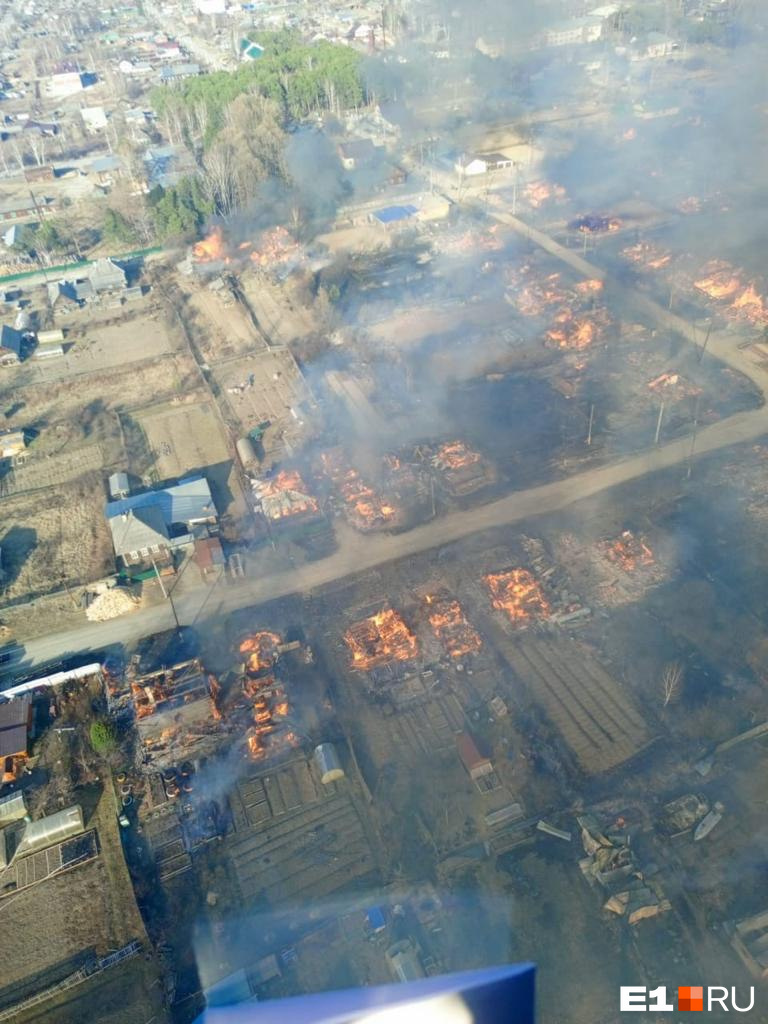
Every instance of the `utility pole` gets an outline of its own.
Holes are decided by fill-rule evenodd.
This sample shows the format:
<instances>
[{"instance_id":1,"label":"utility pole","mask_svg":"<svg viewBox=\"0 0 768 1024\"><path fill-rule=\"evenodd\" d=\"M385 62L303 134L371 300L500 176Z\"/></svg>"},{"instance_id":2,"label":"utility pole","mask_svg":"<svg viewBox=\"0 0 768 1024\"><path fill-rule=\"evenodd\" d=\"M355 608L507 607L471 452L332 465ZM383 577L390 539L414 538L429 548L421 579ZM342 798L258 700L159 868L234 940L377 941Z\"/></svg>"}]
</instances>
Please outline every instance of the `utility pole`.
<instances>
[{"instance_id":1,"label":"utility pole","mask_svg":"<svg viewBox=\"0 0 768 1024\"><path fill-rule=\"evenodd\" d=\"M590 447L592 443L592 431L593 427L594 415L595 408L594 403L591 403L590 408L589 420L588 433L586 443Z\"/></svg>"},{"instance_id":2,"label":"utility pole","mask_svg":"<svg viewBox=\"0 0 768 1024\"><path fill-rule=\"evenodd\" d=\"M174 602L170 592L165 587L154 558L151 558L152 565L164 597L169 602L174 619L177 631L181 631L181 626L177 615Z\"/></svg>"},{"instance_id":3,"label":"utility pole","mask_svg":"<svg viewBox=\"0 0 768 1024\"><path fill-rule=\"evenodd\" d=\"M707 347L711 332L712 328L711 320L707 327L707 330L704 341L700 350L699 351L698 362L701 363Z\"/></svg>"},{"instance_id":4,"label":"utility pole","mask_svg":"<svg viewBox=\"0 0 768 1024\"><path fill-rule=\"evenodd\" d=\"M692 472L692 461L694 454L697 436L698 418L699 402L700 396L696 395L694 404L693 427L691 441L691 445L688 457L687 464L686 479L690 479Z\"/></svg>"},{"instance_id":5,"label":"utility pole","mask_svg":"<svg viewBox=\"0 0 768 1024\"><path fill-rule=\"evenodd\" d=\"M658 447L662 425L665 403L663 399L660 406L656 429L654 444Z\"/></svg>"}]
</instances>

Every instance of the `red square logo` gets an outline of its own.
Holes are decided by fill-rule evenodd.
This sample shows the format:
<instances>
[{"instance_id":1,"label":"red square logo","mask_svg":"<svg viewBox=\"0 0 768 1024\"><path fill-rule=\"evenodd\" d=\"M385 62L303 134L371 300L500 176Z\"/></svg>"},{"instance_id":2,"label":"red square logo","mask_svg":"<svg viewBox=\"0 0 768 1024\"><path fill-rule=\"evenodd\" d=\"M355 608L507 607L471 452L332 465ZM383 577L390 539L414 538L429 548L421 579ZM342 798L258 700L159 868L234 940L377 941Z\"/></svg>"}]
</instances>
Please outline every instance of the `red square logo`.
<instances>
[{"instance_id":1,"label":"red square logo","mask_svg":"<svg viewBox=\"0 0 768 1024\"><path fill-rule=\"evenodd\" d=\"M703 990L703 986L697 986L693 987L678 987L678 1011L703 1011L704 1007Z\"/></svg>"}]
</instances>

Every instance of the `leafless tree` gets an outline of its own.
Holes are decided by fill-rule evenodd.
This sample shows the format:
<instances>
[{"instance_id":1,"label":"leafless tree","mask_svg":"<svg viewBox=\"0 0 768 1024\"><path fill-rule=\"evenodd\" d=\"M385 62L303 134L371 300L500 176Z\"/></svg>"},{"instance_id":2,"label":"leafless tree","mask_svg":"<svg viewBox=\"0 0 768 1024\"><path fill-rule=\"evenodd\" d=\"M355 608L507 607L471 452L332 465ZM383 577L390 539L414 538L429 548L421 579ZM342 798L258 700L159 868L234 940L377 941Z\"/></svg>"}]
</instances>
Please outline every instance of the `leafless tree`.
<instances>
[{"instance_id":1,"label":"leafless tree","mask_svg":"<svg viewBox=\"0 0 768 1024\"><path fill-rule=\"evenodd\" d=\"M30 132L27 139L29 148L38 166L43 166L45 162L45 157L46 141L45 137L34 132Z\"/></svg>"},{"instance_id":2,"label":"leafless tree","mask_svg":"<svg viewBox=\"0 0 768 1024\"><path fill-rule=\"evenodd\" d=\"M667 707L672 702L678 699L682 690L683 676L683 669L679 662L670 662L664 668L662 675L662 681L663 707Z\"/></svg>"}]
</instances>

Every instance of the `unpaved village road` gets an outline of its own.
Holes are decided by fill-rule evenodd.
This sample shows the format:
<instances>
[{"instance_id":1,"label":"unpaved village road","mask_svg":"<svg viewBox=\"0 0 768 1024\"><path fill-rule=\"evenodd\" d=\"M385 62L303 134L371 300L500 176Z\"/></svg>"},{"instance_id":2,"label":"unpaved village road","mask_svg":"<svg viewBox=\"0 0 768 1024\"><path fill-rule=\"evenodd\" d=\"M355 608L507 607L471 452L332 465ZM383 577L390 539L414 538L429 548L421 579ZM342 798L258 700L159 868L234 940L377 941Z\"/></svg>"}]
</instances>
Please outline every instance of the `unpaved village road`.
<instances>
[{"instance_id":1,"label":"unpaved village road","mask_svg":"<svg viewBox=\"0 0 768 1024\"><path fill-rule=\"evenodd\" d=\"M181 624L199 624L208 618L296 593L306 592L332 581L446 544L482 531L550 513L647 474L685 463L691 456L691 438L684 438L602 467L593 468L564 479L511 494L478 508L455 512L403 534L363 536L347 530L340 531L340 546L334 554L316 562L258 578L186 590L175 602ZM29 641L25 646L24 665L32 665L60 658L65 654L97 649L132 640L175 625L169 604L147 608L115 621L89 624L74 630ZM608 279L606 273L521 221L499 212L496 217L588 277L605 279L613 291L665 329L675 331L695 344L702 340L692 326L649 299ZM700 430L696 442L696 456L768 434L768 405L739 414ZM747 352L738 349L733 335L711 334L707 351L751 379L766 397L768 393L768 373L753 363Z\"/></svg>"}]
</instances>

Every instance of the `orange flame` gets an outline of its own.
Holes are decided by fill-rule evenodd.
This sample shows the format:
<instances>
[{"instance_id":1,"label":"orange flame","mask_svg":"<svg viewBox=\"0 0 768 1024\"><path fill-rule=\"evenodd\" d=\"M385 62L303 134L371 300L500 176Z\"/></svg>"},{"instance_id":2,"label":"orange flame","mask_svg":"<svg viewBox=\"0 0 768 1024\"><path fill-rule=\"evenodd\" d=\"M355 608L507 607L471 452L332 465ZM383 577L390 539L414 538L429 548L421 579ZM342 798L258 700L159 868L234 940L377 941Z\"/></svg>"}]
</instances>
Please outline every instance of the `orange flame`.
<instances>
[{"instance_id":1,"label":"orange flame","mask_svg":"<svg viewBox=\"0 0 768 1024\"><path fill-rule=\"evenodd\" d=\"M279 657L278 647L282 641L278 634L267 631L259 631L243 640L239 646L240 653L246 656L246 667L248 672L254 675L272 668Z\"/></svg>"},{"instance_id":2,"label":"orange flame","mask_svg":"<svg viewBox=\"0 0 768 1024\"><path fill-rule=\"evenodd\" d=\"M543 618L549 615L550 607L544 596L539 583L528 570L518 568L496 574L489 574L484 577L490 592L494 609L505 611L513 623L522 624L533 618Z\"/></svg>"},{"instance_id":3,"label":"orange flame","mask_svg":"<svg viewBox=\"0 0 768 1024\"><path fill-rule=\"evenodd\" d=\"M203 263L227 260L227 255L221 227L214 226L207 237L196 244L193 248L193 256L196 261Z\"/></svg>"},{"instance_id":4,"label":"orange flame","mask_svg":"<svg viewBox=\"0 0 768 1024\"><path fill-rule=\"evenodd\" d=\"M277 520L305 513L318 513L319 504L316 498L307 493L307 488L301 475L295 470L281 470L271 479L258 482L258 493L263 509L270 519Z\"/></svg>"},{"instance_id":5,"label":"orange flame","mask_svg":"<svg viewBox=\"0 0 768 1024\"><path fill-rule=\"evenodd\" d=\"M392 522L397 517L397 509L395 505L381 496L363 480L357 470L348 463L343 453L337 450L320 453L320 464L323 471L341 493L347 507L347 514L354 526L362 530L372 530Z\"/></svg>"},{"instance_id":6,"label":"orange flame","mask_svg":"<svg viewBox=\"0 0 768 1024\"><path fill-rule=\"evenodd\" d=\"M626 572L632 572L639 566L648 566L654 563L653 552L640 537L636 537L630 530L625 530L617 540L612 542L605 542L603 548L606 559L613 563Z\"/></svg>"},{"instance_id":7,"label":"orange flame","mask_svg":"<svg viewBox=\"0 0 768 1024\"><path fill-rule=\"evenodd\" d=\"M388 608L352 626L345 634L344 639L352 655L352 668L362 670L367 670L392 661L407 661L418 655L418 641L397 612Z\"/></svg>"},{"instance_id":8,"label":"orange flame","mask_svg":"<svg viewBox=\"0 0 768 1024\"><path fill-rule=\"evenodd\" d=\"M482 645L481 638L467 620L458 601L446 595L426 596L426 601L429 606L428 618L434 634L443 644L451 657L458 658L477 651Z\"/></svg>"},{"instance_id":9,"label":"orange flame","mask_svg":"<svg viewBox=\"0 0 768 1024\"><path fill-rule=\"evenodd\" d=\"M471 450L465 442L457 440L441 445L432 459L433 465L442 470L456 470L476 464L481 461L481 456L477 451Z\"/></svg>"}]
</instances>

